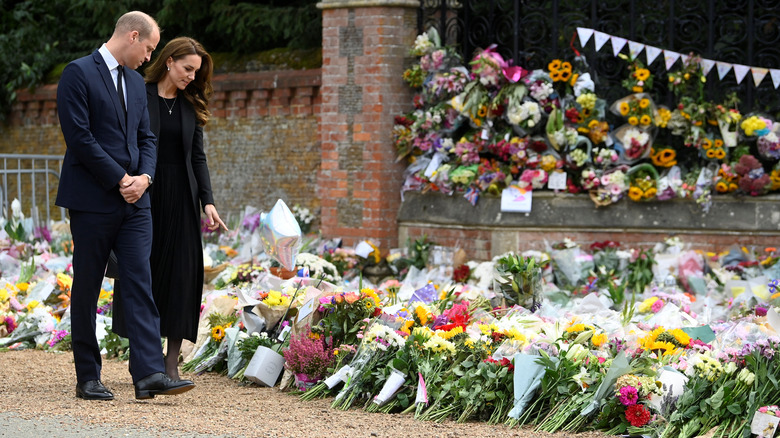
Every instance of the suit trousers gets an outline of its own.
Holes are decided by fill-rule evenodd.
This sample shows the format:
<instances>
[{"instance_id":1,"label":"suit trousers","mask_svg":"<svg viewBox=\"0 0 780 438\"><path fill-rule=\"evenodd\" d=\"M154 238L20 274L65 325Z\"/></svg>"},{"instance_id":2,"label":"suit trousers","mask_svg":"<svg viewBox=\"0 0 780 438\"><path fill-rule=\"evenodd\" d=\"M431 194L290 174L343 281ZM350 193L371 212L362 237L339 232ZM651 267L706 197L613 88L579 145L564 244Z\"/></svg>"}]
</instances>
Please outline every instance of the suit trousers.
<instances>
[{"instance_id":1,"label":"suit trousers","mask_svg":"<svg viewBox=\"0 0 780 438\"><path fill-rule=\"evenodd\" d=\"M112 213L99 213L69 210L74 247L73 258L73 281L71 293L72 346L78 383L100 379L102 363L95 332L97 303L109 254L112 249L116 254L123 284L122 302L130 347L130 366L134 383L151 374L164 371L158 312L151 292L151 272L149 262L151 249L152 227L151 210L126 203Z\"/></svg>"}]
</instances>

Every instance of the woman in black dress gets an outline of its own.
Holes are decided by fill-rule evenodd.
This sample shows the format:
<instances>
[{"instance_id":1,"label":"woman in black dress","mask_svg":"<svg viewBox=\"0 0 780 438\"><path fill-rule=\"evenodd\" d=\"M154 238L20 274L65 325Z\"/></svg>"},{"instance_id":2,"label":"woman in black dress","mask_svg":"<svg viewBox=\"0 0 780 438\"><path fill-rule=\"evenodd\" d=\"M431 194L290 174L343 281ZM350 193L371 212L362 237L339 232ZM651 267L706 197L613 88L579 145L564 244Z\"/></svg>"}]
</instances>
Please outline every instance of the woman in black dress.
<instances>
[{"instance_id":1,"label":"woman in black dress","mask_svg":"<svg viewBox=\"0 0 780 438\"><path fill-rule=\"evenodd\" d=\"M211 116L206 104L212 92L211 79L213 68L211 57L198 42L191 38L181 37L169 41L155 60L145 71L145 77L151 129L158 138L155 178L151 187L153 237L151 257L152 291L160 316L161 335L168 338L165 362L166 374L174 380L178 379L178 362L183 339L196 341L204 279L203 256L200 222L200 208L202 204L209 230L213 231L220 226L227 230L214 205L208 169L203 144L203 127Z\"/></svg>"}]
</instances>

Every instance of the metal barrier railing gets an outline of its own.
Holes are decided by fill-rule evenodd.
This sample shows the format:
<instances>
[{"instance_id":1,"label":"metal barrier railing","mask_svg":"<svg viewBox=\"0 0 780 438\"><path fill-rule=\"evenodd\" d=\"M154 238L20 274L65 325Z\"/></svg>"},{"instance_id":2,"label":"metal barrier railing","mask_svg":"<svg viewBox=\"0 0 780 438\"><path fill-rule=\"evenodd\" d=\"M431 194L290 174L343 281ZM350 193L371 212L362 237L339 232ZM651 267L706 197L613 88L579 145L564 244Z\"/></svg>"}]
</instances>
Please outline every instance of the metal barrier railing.
<instances>
[{"instance_id":1,"label":"metal barrier railing","mask_svg":"<svg viewBox=\"0 0 780 438\"><path fill-rule=\"evenodd\" d=\"M39 225L41 211L45 211L45 224L49 224L52 218L52 209L60 208L60 220L65 220L66 212L64 208L54 206L53 200L56 196L56 191L59 180L63 157L59 155L13 154L0 154L0 208L4 217L8 218L10 214L11 200L9 195L19 199L24 209L30 211L34 224Z\"/></svg>"}]
</instances>

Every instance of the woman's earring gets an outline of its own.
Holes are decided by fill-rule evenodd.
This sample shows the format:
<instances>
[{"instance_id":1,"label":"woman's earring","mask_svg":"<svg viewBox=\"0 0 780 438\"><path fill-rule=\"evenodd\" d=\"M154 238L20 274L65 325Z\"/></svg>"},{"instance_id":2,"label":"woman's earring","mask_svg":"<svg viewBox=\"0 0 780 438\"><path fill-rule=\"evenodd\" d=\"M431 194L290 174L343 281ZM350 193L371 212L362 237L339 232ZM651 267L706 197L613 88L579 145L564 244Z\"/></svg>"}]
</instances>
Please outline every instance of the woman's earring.
<instances>
[{"instance_id":1,"label":"woman's earring","mask_svg":"<svg viewBox=\"0 0 780 438\"><path fill-rule=\"evenodd\" d=\"M167 67L167 71L170 71L170 67Z\"/></svg>"}]
</instances>

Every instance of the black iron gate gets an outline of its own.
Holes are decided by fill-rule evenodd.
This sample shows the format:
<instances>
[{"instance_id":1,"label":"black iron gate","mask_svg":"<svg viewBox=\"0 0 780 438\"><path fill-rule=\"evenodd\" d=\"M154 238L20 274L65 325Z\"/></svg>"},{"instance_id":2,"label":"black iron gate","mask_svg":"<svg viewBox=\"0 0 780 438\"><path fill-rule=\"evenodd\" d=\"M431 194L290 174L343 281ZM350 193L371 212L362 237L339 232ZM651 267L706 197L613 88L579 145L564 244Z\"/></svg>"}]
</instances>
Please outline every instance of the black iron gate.
<instances>
[{"instance_id":1,"label":"black iron gate","mask_svg":"<svg viewBox=\"0 0 780 438\"><path fill-rule=\"evenodd\" d=\"M544 68L552 58L572 59L574 54L570 46L577 27L586 27L641 43L685 54L693 51L706 59L766 68L780 68L780 1L774 0L464 0L422 0L417 25L421 32L431 27L438 29L444 44L458 46L465 60L470 59L475 50L495 43L503 56L528 69ZM749 73L739 85L732 71L720 81L714 68L708 75L708 97L714 101L727 92L736 91L743 102L742 111L763 110L776 117L780 111L780 91L776 90L769 75L756 89ZM592 40L582 51L598 80L599 94L611 101L625 94L619 83L625 76L625 62L613 56L609 43L597 53ZM649 67L663 81L666 76L666 70L661 57ZM657 97L669 104L673 101L664 87L656 87ZM575 39L574 46L580 51L579 40Z\"/></svg>"}]
</instances>

